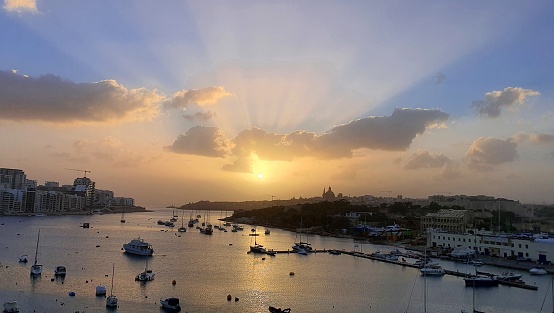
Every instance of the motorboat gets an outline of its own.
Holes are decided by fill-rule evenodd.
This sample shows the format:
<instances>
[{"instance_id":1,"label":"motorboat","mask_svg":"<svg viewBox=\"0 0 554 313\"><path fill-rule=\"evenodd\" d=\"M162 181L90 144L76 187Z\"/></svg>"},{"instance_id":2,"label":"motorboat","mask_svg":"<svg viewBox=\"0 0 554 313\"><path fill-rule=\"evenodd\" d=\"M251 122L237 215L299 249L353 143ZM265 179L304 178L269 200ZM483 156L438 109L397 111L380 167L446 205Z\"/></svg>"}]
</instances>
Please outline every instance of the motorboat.
<instances>
[{"instance_id":1,"label":"motorboat","mask_svg":"<svg viewBox=\"0 0 554 313\"><path fill-rule=\"evenodd\" d=\"M422 275L437 276L441 276L445 274L445 270L440 266L427 266L429 267L424 267L420 268L420 271Z\"/></svg>"},{"instance_id":2,"label":"motorboat","mask_svg":"<svg viewBox=\"0 0 554 313\"><path fill-rule=\"evenodd\" d=\"M534 267L529 270L529 274L532 275L544 275L548 273L544 267L540 267L536 266L538 267Z\"/></svg>"},{"instance_id":3,"label":"motorboat","mask_svg":"<svg viewBox=\"0 0 554 313\"><path fill-rule=\"evenodd\" d=\"M265 235L269 235L270 233L270 229L268 229L266 228L264 232Z\"/></svg>"},{"instance_id":4,"label":"motorboat","mask_svg":"<svg viewBox=\"0 0 554 313\"><path fill-rule=\"evenodd\" d=\"M274 313L290 313L291 311L291 309L289 308L286 309L276 308L272 306L269 306L269 312Z\"/></svg>"},{"instance_id":5,"label":"motorboat","mask_svg":"<svg viewBox=\"0 0 554 313\"><path fill-rule=\"evenodd\" d=\"M256 236L254 236L254 243L253 247L251 244L250 248L250 252L256 253L260 253L264 254L268 252L267 251L262 245L258 244L257 245ZM254 234L256 234L256 230L254 229L253 228Z\"/></svg>"},{"instance_id":6,"label":"motorboat","mask_svg":"<svg viewBox=\"0 0 554 313\"><path fill-rule=\"evenodd\" d=\"M498 281L496 278L488 276L476 276L472 277L464 278L465 284L465 286L472 287L481 287L486 286L484 287L493 286L498 286Z\"/></svg>"},{"instance_id":7,"label":"motorboat","mask_svg":"<svg viewBox=\"0 0 554 313\"><path fill-rule=\"evenodd\" d=\"M28 255L21 255L19 258L19 262L23 263L27 263L28 261Z\"/></svg>"},{"instance_id":8,"label":"motorboat","mask_svg":"<svg viewBox=\"0 0 554 313\"><path fill-rule=\"evenodd\" d=\"M340 255L341 253L341 251L337 250L331 250L330 249L329 254L336 255Z\"/></svg>"},{"instance_id":9,"label":"motorboat","mask_svg":"<svg viewBox=\"0 0 554 313\"><path fill-rule=\"evenodd\" d=\"M139 238L131 240L129 243L123 245L124 251L131 254L142 255L152 255L154 251L151 245L139 237Z\"/></svg>"},{"instance_id":10,"label":"motorboat","mask_svg":"<svg viewBox=\"0 0 554 313\"><path fill-rule=\"evenodd\" d=\"M13 300L14 301L5 301L3 305L3 312L6 313L18 313L19 311L19 309L17 301Z\"/></svg>"},{"instance_id":11,"label":"motorboat","mask_svg":"<svg viewBox=\"0 0 554 313\"><path fill-rule=\"evenodd\" d=\"M212 235L213 233L213 229L211 224L210 223L206 223L204 228L202 228L200 229L201 233L208 235Z\"/></svg>"},{"instance_id":12,"label":"motorboat","mask_svg":"<svg viewBox=\"0 0 554 313\"><path fill-rule=\"evenodd\" d=\"M496 279L502 281L516 281L522 278L522 274L514 274L516 273L506 271L506 272L501 273L501 274L496 276Z\"/></svg>"},{"instance_id":13,"label":"motorboat","mask_svg":"<svg viewBox=\"0 0 554 313\"><path fill-rule=\"evenodd\" d=\"M173 311L180 311L181 309L178 298L168 298L164 300L160 300L161 307L166 310Z\"/></svg>"},{"instance_id":14,"label":"motorboat","mask_svg":"<svg viewBox=\"0 0 554 313\"><path fill-rule=\"evenodd\" d=\"M66 268L63 266L58 266L55 268L54 275L57 276L66 276Z\"/></svg>"},{"instance_id":15,"label":"motorboat","mask_svg":"<svg viewBox=\"0 0 554 313\"><path fill-rule=\"evenodd\" d=\"M474 266L480 266L484 265L484 262L478 259L473 259L475 260L470 260L469 263L470 264Z\"/></svg>"},{"instance_id":16,"label":"motorboat","mask_svg":"<svg viewBox=\"0 0 554 313\"><path fill-rule=\"evenodd\" d=\"M97 285L99 286L96 286L95 292L96 296L105 296L106 294L106 290L105 286L101 285Z\"/></svg>"},{"instance_id":17,"label":"motorboat","mask_svg":"<svg viewBox=\"0 0 554 313\"><path fill-rule=\"evenodd\" d=\"M420 259L415 262L414 261L414 265L421 267L427 267L438 266L440 265L438 261L436 261L426 258L422 258L424 259Z\"/></svg>"}]
</instances>

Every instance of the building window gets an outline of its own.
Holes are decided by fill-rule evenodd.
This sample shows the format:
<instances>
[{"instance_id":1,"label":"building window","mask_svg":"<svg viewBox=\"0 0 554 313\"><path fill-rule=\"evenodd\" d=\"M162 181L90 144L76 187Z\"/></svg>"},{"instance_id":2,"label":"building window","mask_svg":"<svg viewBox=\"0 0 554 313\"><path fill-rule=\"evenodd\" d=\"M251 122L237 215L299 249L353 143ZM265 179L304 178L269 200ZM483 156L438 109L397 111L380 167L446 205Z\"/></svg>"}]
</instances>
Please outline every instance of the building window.
<instances>
[{"instance_id":1,"label":"building window","mask_svg":"<svg viewBox=\"0 0 554 313\"><path fill-rule=\"evenodd\" d=\"M525 248L528 249L528 245L526 243Z\"/></svg>"}]
</instances>

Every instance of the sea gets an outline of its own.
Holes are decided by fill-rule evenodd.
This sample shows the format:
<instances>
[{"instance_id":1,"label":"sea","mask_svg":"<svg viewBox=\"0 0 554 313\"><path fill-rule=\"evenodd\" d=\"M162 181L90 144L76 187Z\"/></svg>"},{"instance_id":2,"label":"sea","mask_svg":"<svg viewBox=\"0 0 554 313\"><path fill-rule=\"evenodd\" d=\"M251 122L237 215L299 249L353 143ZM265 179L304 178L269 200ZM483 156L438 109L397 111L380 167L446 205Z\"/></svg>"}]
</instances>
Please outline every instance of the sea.
<instances>
[{"instance_id":1,"label":"sea","mask_svg":"<svg viewBox=\"0 0 554 313\"><path fill-rule=\"evenodd\" d=\"M248 253L253 240L271 250L290 250L298 234L272 227L268 235L264 234L265 228L246 224L243 231L233 232L229 226L226 232L215 229L213 235L204 235L194 228L182 233L176 232L183 218L185 226L190 216L201 215L214 225L221 225L219 219L232 213L219 211L203 212L161 208L154 211L125 214L126 223L120 223L120 214L45 216L0 216L0 302L17 300L21 312L162 312L159 300L172 297L179 298L183 312L269 312L268 307L290 308L292 313L303 312L378 312L382 313L419 312L456 312L477 310L490 313L553 312L551 275L533 276L524 271L513 271L522 274L526 284L538 286L538 291L505 286L477 288L466 287L462 278L447 275L440 277L423 277L417 269L343 254L313 253L306 255L283 253L272 256ZM387 252L396 248L391 245L375 245L350 239L309 235L308 240L315 249L335 249L371 253L376 251ZM135 238L142 238L153 246L155 252L148 262L148 266L155 274L155 280L143 283L135 281L134 277L146 268L145 257L125 254L121 246ZM119 301L117 309L106 309L104 296L95 296L95 289L99 284L105 286L108 294L113 293ZM443 268L473 274L476 267L440 259ZM30 277L30 268L34 260L39 229L38 263L43 265L42 276L35 278ZM158 220L169 220L175 212L180 217L173 228L156 224ZM67 267L67 276L63 279L54 277L54 268L60 265ZM478 270L499 274L506 269L484 265ZM18 263L19 255L29 254L29 263ZM82 228L83 223L90 223L90 228ZM254 227L258 236L250 236ZM407 262L416 262L408 257Z\"/></svg>"}]
</instances>

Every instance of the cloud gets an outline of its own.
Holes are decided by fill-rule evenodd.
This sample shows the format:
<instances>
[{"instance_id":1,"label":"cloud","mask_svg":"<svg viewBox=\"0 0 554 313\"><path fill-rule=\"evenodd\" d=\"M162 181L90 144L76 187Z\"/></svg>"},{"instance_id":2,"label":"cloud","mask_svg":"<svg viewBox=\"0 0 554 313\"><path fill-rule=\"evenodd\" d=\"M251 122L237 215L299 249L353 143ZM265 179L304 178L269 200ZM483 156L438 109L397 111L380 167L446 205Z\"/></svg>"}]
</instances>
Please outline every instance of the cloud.
<instances>
[{"instance_id":1,"label":"cloud","mask_svg":"<svg viewBox=\"0 0 554 313\"><path fill-rule=\"evenodd\" d=\"M495 166L500 164L514 161L517 157L517 143L510 139L504 140L488 137L480 137L472 143L466 154L469 161L469 166L474 169L479 170L490 170Z\"/></svg>"},{"instance_id":2,"label":"cloud","mask_svg":"<svg viewBox=\"0 0 554 313\"><path fill-rule=\"evenodd\" d=\"M183 116L186 120L193 121L207 121L211 119L216 116L216 114L210 111L206 112L198 112L194 114L184 114Z\"/></svg>"},{"instance_id":3,"label":"cloud","mask_svg":"<svg viewBox=\"0 0 554 313\"><path fill-rule=\"evenodd\" d=\"M197 155L211 157L223 157L227 155L231 146L229 140L226 138L224 133L218 127L211 127L197 126L189 129L185 134L179 135L175 141L171 145L166 147L167 150L177 153Z\"/></svg>"},{"instance_id":4,"label":"cloud","mask_svg":"<svg viewBox=\"0 0 554 313\"><path fill-rule=\"evenodd\" d=\"M508 87L501 91L494 91L486 93L483 101L473 101L472 107L478 115L486 116L490 118L494 118L499 117L503 108L510 109L518 105L523 105L528 97L541 95L539 92L528 89L523 89L519 87Z\"/></svg>"},{"instance_id":5,"label":"cloud","mask_svg":"<svg viewBox=\"0 0 554 313\"><path fill-rule=\"evenodd\" d=\"M547 144L554 143L554 135L548 134L533 134L529 136L529 138L530 142L537 145L543 144Z\"/></svg>"},{"instance_id":6,"label":"cloud","mask_svg":"<svg viewBox=\"0 0 554 313\"><path fill-rule=\"evenodd\" d=\"M287 134L270 133L258 128L253 128L241 131L233 140L234 146L229 154L237 159L223 168L228 171L251 172L251 164L254 157L267 161L290 161L296 158L305 157L312 157L322 159L352 158L354 149L368 149L394 151L407 149L418 134L422 134L426 128L443 122L448 118L448 114L437 110L409 109L396 109L390 117L370 117L357 120L335 127L328 132L320 135L313 132L297 131ZM180 135L168 150L178 153L218 157L224 156L230 146L222 131L217 128L196 127L191 129L184 135Z\"/></svg>"},{"instance_id":7,"label":"cloud","mask_svg":"<svg viewBox=\"0 0 554 313\"><path fill-rule=\"evenodd\" d=\"M211 105L217 103L221 99L225 97L231 96L231 93L225 91L224 87L219 86L215 87L208 87L203 89L197 90L181 90L173 94L171 98L167 100L164 104L166 108L174 108L183 109L187 107L192 104L196 104L200 106Z\"/></svg>"},{"instance_id":8,"label":"cloud","mask_svg":"<svg viewBox=\"0 0 554 313\"><path fill-rule=\"evenodd\" d=\"M39 121L59 123L73 123L77 122L96 123L149 120L158 115L159 111L158 105L163 97L155 91L150 91L143 88L130 90L119 84L114 80L105 80L94 83L76 83L62 79L53 75L46 75L36 78L19 75L14 71L0 71L0 119L22 121Z\"/></svg>"},{"instance_id":9,"label":"cloud","mask_svg":"<svg viewBox=\"0 0 554 313\"><path fill-rule=\"evenodd\" d=\"M440 168L444 166L452 161L451 159L443 155L442 153L438 155L432 155L427 151L418 151L412 155L406 163L403 168L405 169L412 170L423 168Z\"/></svg>"},{"instance_id":10,"label":"cloud","mask_svg":"<svg viewBox=\"0 0 554 313\"><path fill-rule=\"evenodd\" d=\"M36 0L5 0L4 3L5 3L4 8L6 11L11 12L16 12L21 13L23 12L38 13L38 10L36 4Z\"/></svg>"},{"instance_id":11,"label":"cloud","mask_svg":"<svg viewBox=\"0 0 554 313\"><path fill-rule=\"evenodd\" d=\"M443 83L446 78L446 76L441 72L442 73L438 73L435 77L435 84L437 84L438 85Z\"/></svg>"},{"instance_id":12,"label":"cloud","mask_svg":"<svg viewBox=\"0 0 554 313\"><path fill-rule=\"evenodd\" d=\"M143 162L144 159L142 155L132 149L128 149L122 141L113 137L107 137L100 140L78 140L73 143L73 146L75 151L72 159L80 160L75 155L80 157L84 155L92 159L108 162L113 166L122 167L131 167L136 166Z\"/></svg>"}]
</instances>

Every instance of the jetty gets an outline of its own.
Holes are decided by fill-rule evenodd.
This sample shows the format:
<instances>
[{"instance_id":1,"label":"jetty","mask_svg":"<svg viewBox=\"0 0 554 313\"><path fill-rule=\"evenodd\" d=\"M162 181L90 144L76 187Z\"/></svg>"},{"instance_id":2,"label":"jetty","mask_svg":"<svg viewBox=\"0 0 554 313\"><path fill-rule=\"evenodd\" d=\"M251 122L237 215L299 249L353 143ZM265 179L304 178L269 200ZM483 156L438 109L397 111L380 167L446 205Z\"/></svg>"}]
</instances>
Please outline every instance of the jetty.
<instances>
[{"instance_id":1,"label":"jetty","mask_svg":"<svg viewBox=\"0 0 554 313\"><path fill-rule=\"evenodd\" d=\"M344 254L353 256L397 265L405 267L409 267L418 269L421 268L420 266L412 263L407 262L404 257L401 257L401 261L397 260L388 259L370 254L365 253L357 251L349 251L334 249L313 249L307 253L323 253L340 252L340 254ZM531 290L538 290L538 287L534 285L529 285L521 281L508 281L498 280L498 284L507 286L514 287ZM444 268L446 276L447 275L466 278L467 277L474 277L477 275L445 269ZM297 251L288 249L286 250L271 250L277 254L292 253L297 253ZM489 276L495 276L494 274L482 272L477 272L477 274L481 274Z\"/></svg>"}]
</instances>

